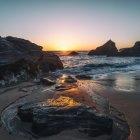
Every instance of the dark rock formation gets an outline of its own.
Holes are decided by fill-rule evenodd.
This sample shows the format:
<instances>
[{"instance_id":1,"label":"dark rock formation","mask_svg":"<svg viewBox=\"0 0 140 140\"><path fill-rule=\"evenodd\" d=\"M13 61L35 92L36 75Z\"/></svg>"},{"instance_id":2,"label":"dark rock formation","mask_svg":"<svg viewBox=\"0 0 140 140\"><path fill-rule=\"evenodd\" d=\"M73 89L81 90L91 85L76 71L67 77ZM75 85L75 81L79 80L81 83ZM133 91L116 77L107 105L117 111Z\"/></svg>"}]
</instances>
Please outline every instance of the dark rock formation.
<instances>
[{"instance_id":1,"label":"dark rock formation","mask_svg":"<svg viewBox=\"0 0 140 140\"><path fill-rule=\"evenodd\" d=\"M92 76L88 75L79 74L81 75L76 75L76 78L79 79L89 80L92 79Z\"/></svg>"},{"instance_id":2,"label":"dark rock formation","mask_svg":"<svg viewBox=\"0 0 140 140\"><path fill-rule=\"evenodd\" d=\"M75 51L73 51L68 54L74 56L75 55L79 55L79 53Z\"/></svg>"},{"instance_id":3,"label":"dark rock formation","mask_svg":"<svg viewBox=\"0 0 140 140\"><path fill-rule=\"evenodd\" d=\"M89 55L101 55L112 56L117 55L118 51L116 47L114 42L110 40L108 41L103 45L99 47L98 46L95 50L91 50L88 54Z\"/></svg>"},{"instance_id":4,"label":"dark rock formation","mask_svg":"<svg viewBox=\"0 0 140 140\"><path fill-rule=\"evenodd\" d=\"M65 81L63 82L69 83L73 83L77 82L77 80L71 76L65 76L65 78L61 78Z\"/></svg>"},{"instance_id":5,"label":"dark rock formation","mask_svg":"<svg viewBox=\"0 0 140 140\"><path fill-rule=\"evenodd\" d=\"M52 52L43 52L42 57L40 57L39 62L40 67L43 72L55 71L55 70L59 69L63 69L63 65L60 59L57 55Z\"/></svg>"},{"instance_id":6,"label":"dark rock formation","mask_svg":"<svg viewBox=\"0 0 140 140\"><path fill-rule=\"evenodd\" d=\"M25 52L36 51L42 51L42 47L35 44L27 40L19 38L9 36L4 39L6 40L13 44L13 47L17 50L21 52Z\"/></svg>"},{"instance_id":7,"label":"dark rock formation","mask_svg":"<svg viewBox=\"0 0 140 140\"><path fill-rule=\"evenodd\" d=\"M113 124L113 120L105 115L100 115L96 112L95 108L85 106L79 103L74 101L72 98L66 97L61 97L61 96L57 99L49 99L47 103L47 101L37 104L27 105L18 108L18 114L22 121L31 122L32 122L32 130L36 135L41 136L48 136L59 133L60 132L67 129L77 129L81 132L89 135L90 136L97 136L105 134L110 135L112 131Z\"/></svg>"},{"instance_id":8,"label":"dark rock formation","mask_svg":"<svg viewBox=\"0 0 140 140\"><path fill-rule=\"evenodd\" d=\"M55 87L56 91L62 91L72 89L67 86L63 85L62 85L58 85Z\"/></svg>"},{"instance_id":9,"label":"dark rock formation","mask_svg":"<svg viewBox=\"0 0 140 140\"><path fill-rule=\"evenodd\" d=\"M120 56L128 56L137 57L138 56L139 58L140 54L140 41L137 41L134 45L133 47L129 48L124 48L120 50L119 55Z\"/></svg>"},{"instance_id":10,"label":"dark rock formation","mask_svg":"<svg viewBox=\"0 0 140 140\"><path fill-rule=\"evenodd\" d=\"M0 37L0 86L3 85L9 85L13 83L35 77L39 74L40 70L41 71L45 72L54 71L58 69L62 69L63 67L63 65L61 61L58 56L53 53L46 52L42 51L42 47L35 44L27 40L22 39L14 37L9 37L11 36L4 38Z\"/></svg>"}]
</instances>

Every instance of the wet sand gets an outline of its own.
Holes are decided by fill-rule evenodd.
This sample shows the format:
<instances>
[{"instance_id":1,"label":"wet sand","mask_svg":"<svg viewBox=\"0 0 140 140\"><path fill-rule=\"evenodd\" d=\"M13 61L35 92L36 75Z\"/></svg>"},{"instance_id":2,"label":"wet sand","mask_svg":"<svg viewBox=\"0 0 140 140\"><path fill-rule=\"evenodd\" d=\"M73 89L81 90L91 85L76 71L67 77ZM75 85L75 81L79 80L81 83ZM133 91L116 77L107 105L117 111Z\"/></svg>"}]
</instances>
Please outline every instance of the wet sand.
<instances>
[{"instance_id":1,"label":"wet sand","mask_svg":"<svg viewBox=\"0 0 140 140\"><path fill-rule=\"evenodd\" d=\"M100 92L99 94L109 99L110 105L118 109L119 111L124 113L129 124L131 131L130 140L140 140L140 94L138 94L134 92L128 92L130 93L122 92L120 90L120 92L104 90L104 92Z\"/></svg>"},{"instance_id":2,"label":"wet sand","mask_svg":"<svg viewBox=\"0 0 140 140\"><path fill-rule=\"evenodd\" d=\"M129 124L131 131L130 140L140 140L140 85L140 80L139 78L140 76L133 73L125 74L126 73L121 74L110 74L109 76L103 77L105 78L98 80L94 80L91 84L91 81L86 81L86 85L84 81L83 80L83 84L88 91L88 89L92 89L91 93L92 92L96 94L100 95L108 99L110 104L110 106L112 106L119 110L120 112L124 113L127 120ZM118 82L119 80L119 84Z\"/></svg>"}]
</instances>

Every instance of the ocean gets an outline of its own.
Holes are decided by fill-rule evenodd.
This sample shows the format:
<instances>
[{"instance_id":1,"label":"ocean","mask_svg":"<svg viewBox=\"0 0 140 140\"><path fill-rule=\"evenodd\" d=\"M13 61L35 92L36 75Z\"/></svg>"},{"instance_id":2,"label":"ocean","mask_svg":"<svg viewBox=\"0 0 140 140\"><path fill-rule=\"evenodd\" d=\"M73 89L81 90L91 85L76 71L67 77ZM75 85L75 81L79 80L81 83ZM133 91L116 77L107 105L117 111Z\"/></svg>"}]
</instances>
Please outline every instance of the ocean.
<instances>
[{"instance_id":1,"label":"ocean","mask_svg":"<svg viewBox=\"0 0 140 140\"><path fill-rule=\"evenodd\" d=\"M57 52L57 54L60 58L63 63L64 67L64 69L63 70L59 70L59 72L65 74L69 74L74 75L81 74L92 75L94 79L95 78L106 75L112 73L119 73L123 72L128 73L134 72L138 73L140 70L140 57L115 57L97 56L90 56L86 54L89 52L85 51L79 51L79 55L74 56L70 56L66 54L59 52Z\"/></svg>"},{"instance_id":2,"label":"ocean","mask_svg":"<svg viewBox=\"0 0 140 140\"><path fill-rule=\"evenodd\" d=\"M88 86L90 82L92 87L93 86L92 82L95 82L95 80L100 80L100 84L101 83L104 85L108 85L106 86L108 89L108 86L113 88L113 89L126 92L130 92L134 91L138 93L139 93L140 89L140 57L116 57L96 56L89 56L87 51L79 51L79 55L74 56L70 56L66 54L59 52L57 52L57 54L60 58L63 63L64 67L64 69L62 70L58 70L56 73L59 75L68 75L76 77L74 76L78 75L84 75L92 77L92 78L88 84L86 84L88 82L84 82L87 86ZM106 79L106 84L105 82Z\"/></svg>"}]
</instances>

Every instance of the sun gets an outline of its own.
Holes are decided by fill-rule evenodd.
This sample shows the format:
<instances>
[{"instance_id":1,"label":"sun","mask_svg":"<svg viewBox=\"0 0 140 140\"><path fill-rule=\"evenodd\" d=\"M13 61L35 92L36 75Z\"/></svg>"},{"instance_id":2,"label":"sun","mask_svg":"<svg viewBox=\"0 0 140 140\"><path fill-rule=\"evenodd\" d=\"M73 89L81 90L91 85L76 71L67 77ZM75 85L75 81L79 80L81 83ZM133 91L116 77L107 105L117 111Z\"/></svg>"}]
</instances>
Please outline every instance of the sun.
<instances>
[{"instance_id":1,"label":"sun","mask_svg":"<svg viewBox=\"0 0 140 140\"><path fill-rule=\"evenodd\" d=\"M69 45L62 43L64 44L60 44L59 46L59 50L64 51L68 51L69 47L70 49Z\"/></svg>"},{"instance_id":2,"label":"sun","mask_svg":"<svg viewBox=\"0 0 140 140\"><path fill-rule=\"evenodd\" d=\"M68 49L68 47L64 46L62 46L61 49L61 51L67 51Z\"/></svg>"}]
</instances>

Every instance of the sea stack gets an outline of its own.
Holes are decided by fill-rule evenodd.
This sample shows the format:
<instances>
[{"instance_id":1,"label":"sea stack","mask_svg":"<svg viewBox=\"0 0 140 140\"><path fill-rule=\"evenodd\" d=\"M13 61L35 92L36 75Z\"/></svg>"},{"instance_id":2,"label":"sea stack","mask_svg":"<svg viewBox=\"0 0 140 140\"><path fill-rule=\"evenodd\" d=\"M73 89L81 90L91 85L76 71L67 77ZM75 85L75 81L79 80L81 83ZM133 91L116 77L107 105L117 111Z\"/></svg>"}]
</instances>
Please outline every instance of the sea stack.
<instances>
[{"instance_id":1,"label":"sea stack","mask_svg":"<svg viewBox=\"0 0 140 140\"><path fill-rule=\"evenodd\" d=\"M68 54L74 56L76 55L79 55L79 53L75 51L73 51Z\"/></svg>"},{"instance_id":2,"label":"sea stack","mask_svg":"<svg viewBox=\"0 0 140 140\"><path fill-rule=\"evenodd\" d=\"M137 41L134 45L133 47L129 48L124 48L120 50L119 55L120 56L127 56L130 57L128 56L132 57L130 56L135 57L139 57L140 55L140 41Z\"/></svg>"},{"instance_id":3,"label":"sea stack","mask_svg":"<svg viewBox=\"0 0 140 140\"><path fill-rule=\"evenodd\" d=\"M118 51L117 46L116 48L115 42L114 42L111 40L108 41L103 45L99 47L98 46L95 50L91 50L88 54L89 55L101 55L112 56L117 55Z\"/></svg>"}]
</instances>

